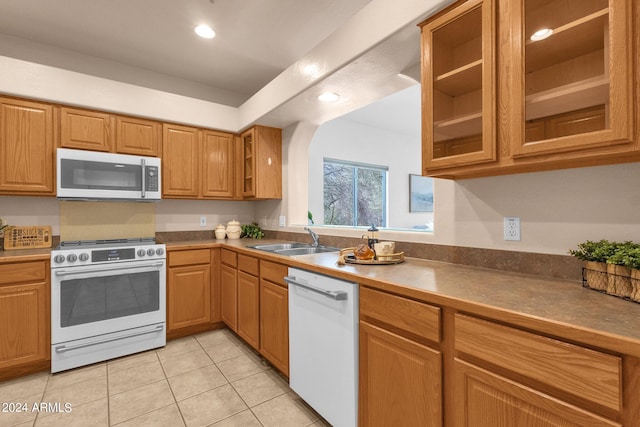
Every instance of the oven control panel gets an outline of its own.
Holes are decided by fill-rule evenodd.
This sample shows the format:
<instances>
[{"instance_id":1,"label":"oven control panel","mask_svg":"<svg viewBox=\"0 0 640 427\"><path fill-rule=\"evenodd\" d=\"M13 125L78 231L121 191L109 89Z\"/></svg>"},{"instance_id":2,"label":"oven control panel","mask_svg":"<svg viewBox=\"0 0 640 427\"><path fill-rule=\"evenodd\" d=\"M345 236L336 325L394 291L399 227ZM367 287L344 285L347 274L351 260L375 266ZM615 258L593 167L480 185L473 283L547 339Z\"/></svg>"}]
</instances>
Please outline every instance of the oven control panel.
<instances>
[{"instance_id":1,"label":"oven control panel","mask_svg":"<svg viewBox=\"0 0 640 427\"><path fill-rule=\"evenodd\" d=\"M115 247L59 249L51 252L51 264L52 268L61 267L67 267L83 265L114 263L128 261L166 259L166 248L164 244L153 244L149 245Z\"/></svg>"}]
</instances>

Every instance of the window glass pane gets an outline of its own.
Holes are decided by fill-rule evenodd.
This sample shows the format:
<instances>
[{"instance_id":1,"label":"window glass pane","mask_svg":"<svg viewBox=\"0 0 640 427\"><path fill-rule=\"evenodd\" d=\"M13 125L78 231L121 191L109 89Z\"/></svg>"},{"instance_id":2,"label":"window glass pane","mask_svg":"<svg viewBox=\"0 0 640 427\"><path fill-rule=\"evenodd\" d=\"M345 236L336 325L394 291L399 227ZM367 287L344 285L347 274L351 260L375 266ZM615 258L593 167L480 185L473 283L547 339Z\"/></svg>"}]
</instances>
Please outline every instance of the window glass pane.
<instances>
[{"instance_id":1,"label":"window glass pane","mask_svg":"<svg viewBox=\"0 0 640 427\"><path fill-rule=\"evenodd\" d=\"M357 183L358 187L357 198L357 226L367 226L374 224L377 226L386 226L384 219L384 198L385 178L386 172L381 170L358 168L358 178Z\"/></svg>"},{"instance_id":2,"label":"window glass pane","mask_svg":"<svg viewBox=\"0 0 640 427\"><path fill-rule=\"evenodd\" d=\"M368 226L374 224L379 227L386 227L386 201L387 171L386 167L370 166L339 161L330 161L325 159L324 166L324 225Z\"/></svg>"},{"instance_id":3,"label":"window glass pane","mask_svg":"<svg viewBox=\"0 0 640 427\"><path fill-rule=\"evenodd\" d=\"M354 205L354 175L355 171L353 167L325 162L324 167L324 223L334 225L354 225L355 217L353 209Z\"/></svg>"}]
</instances>

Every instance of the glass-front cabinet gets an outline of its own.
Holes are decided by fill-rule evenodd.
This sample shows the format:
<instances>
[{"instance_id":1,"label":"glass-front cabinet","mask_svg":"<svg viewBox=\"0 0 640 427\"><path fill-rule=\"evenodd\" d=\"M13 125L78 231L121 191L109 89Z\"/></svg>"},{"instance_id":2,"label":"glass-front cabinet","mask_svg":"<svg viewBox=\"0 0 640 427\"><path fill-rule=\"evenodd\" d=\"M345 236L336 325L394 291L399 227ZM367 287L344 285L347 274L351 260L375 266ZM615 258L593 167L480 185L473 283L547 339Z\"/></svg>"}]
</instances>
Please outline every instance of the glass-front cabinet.
<instances>
[{"instance_id":1,"label":"glass-front cabinet","mask_svg":"<svg viewBox=\"0 0 640 427\"><path fill-rule=\"evenodd\" d=\"M496 156L495 127L495 87L494 32L495 18L493 0L477 0L465 2L422 26L423 72L422 78L423 90L423 169L427 170L454 165L472 164L495 160Z\"/></svg>"},{"instance_id":2,"label":"glass-front cabinet","mask_svg":"<svg viewBox=\"0 0 640 427\"><path fill-rule=\"evenodd\" d=\"M511 53L504 56L506 69L522 70L522 74L514 72L509 98L515 105L510 106L510 119L515 132L511 141L513 157L553 153L629 142L633 139L632 94L632 17L630 0L503 0L501 5L510 4L502 21L511 25L511 33L515 39Z\"/></svg>"}]
</instances>

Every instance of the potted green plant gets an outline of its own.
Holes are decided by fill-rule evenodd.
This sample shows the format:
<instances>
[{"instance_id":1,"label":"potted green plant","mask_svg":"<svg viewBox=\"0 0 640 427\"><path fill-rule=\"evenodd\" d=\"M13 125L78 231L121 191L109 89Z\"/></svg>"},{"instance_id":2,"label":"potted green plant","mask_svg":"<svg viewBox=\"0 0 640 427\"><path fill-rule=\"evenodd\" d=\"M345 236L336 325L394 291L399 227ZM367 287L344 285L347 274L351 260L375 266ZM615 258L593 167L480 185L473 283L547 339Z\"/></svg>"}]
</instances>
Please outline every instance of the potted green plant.
<instances>
[{"instance_id":1,"label":"potted green plant","mask_svg":"<svg viewBox=\"0 0 640 427\"><path fill-rule=\"evenodd\" d=\"M1 238L4 234L5 230L9 229L10 227L11 226L5 223L4 222L2 218L0 218L0 236Z\"/></svg>"},{"instance_id":2,"label":"potted green plant","mask_svg":"<svg viewBox=\"0 0 640 427\"><path fill-rule=\"evenodd\" d=\"M629 280L630 288L629 295L624 295L629 297L636 302L640 302L640 245L636 244L627 246L624 250L618 252L612 256L611 261L623 266L629 270Z\"/></svg>"},{"instance_id":3,"label":"potted green plant","mask_svg":"<svg viewBox=\"0 0 640 427\"><path fill-rule=\"evenodd\" d=\"M608 286L607 271L607 259L615 253L617 243L606 240L594 241L588 240L579 244L576 249L569 250L569 254L585 262L584 278L588 287L599 290L606 291Z\"/></svg>"},{"instance_id":4,"label":"potted green plant","mask_svg":"<svg viewBox=\"0 0 640 427\"><path fill-rule=\"evenodd\" d=\"M627 258L626 257L627 266L631 268L630 276L632 288L631 299L637 302L640 302L640 246L629 251Z\"/></svg>"},{"instance_id":5,"label":"potted green plant","mask_svg":"<svg viewBox=\"0 0 640 427\"><path fill-rule=\"evenodd\" d=\"M241 237L260 239L264 237L264 233L256 222L249 224L245 224L241 226Z\"/></svg>"},{"instance_id":6,"label":"potted green plant","mask_svg":"<svg viewBox=\"0 0 640 427\"><path fill-rule=\"evenodd\" d=\"M607 260L607 293L622 297L631 297L632 290L631 277L630 256L632 252L640 247L639 245L629 241L615 245L615 251Z\"/></svg>"}]
</instances>

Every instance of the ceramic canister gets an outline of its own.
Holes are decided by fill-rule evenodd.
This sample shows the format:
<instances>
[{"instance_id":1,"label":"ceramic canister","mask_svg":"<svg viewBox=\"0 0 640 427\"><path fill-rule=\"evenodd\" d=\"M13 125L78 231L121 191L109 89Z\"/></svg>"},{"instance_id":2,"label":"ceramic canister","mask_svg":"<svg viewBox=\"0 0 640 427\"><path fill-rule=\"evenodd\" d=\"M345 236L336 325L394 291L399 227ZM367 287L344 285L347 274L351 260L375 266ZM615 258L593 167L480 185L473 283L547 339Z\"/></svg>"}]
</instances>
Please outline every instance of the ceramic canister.
<instances>
[{"instance_id":1,"label":"ceramic canister","mask_svg":"<svg viewBox=\"0 0 640 427\"><path fill-rule=\"evenodd\" d=\"M226 232L228 238L231 239L239 239L241 234L241 226L240 222L236 220L232 220L227 223Z\"/></svg>"},{"instance_id":2,"label":"ceramic canister","mask_svg":"<svg viewBox=\"0 0 640 427\"><path fill-rule=\"evenodd\" d=\"M226 229L224 225L222 224L218 224L215 228L214 232L216 239L225 239L226 235Z\"/></svg>"}]
</instances>

